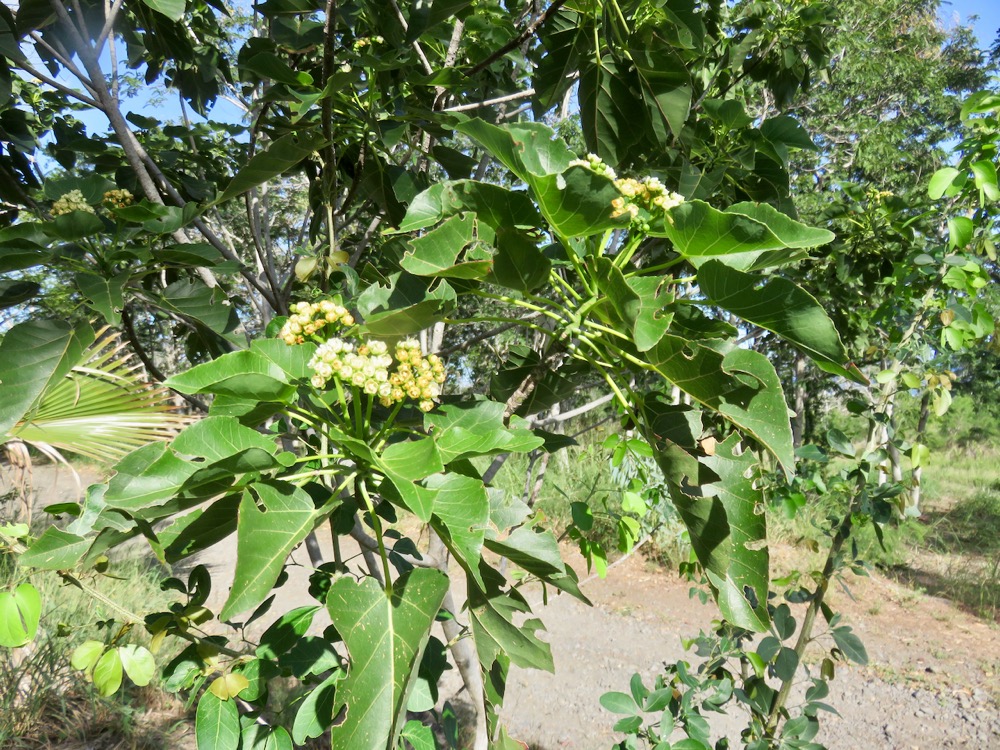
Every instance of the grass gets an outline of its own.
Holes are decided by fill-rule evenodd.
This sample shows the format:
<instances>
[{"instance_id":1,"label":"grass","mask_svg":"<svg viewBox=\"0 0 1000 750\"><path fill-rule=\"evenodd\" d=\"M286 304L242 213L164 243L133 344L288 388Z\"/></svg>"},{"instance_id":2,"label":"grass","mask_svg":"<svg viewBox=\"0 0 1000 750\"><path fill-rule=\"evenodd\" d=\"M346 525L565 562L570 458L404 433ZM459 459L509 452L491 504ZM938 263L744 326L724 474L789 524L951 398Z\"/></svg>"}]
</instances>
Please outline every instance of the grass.
<instances>
[{"instance_id":1,"label":"grass","mask_svg":"<svg viewBox=\"0 0 1000 750\"><path fill-rule=\"evenodd\" d=\"M26 750L36 748L100 748L104 750L162 750L177 747L173 725L184 717L180 704L154 686L139 688L127 682L119 694L103 699L81 674L71 669L68 658L73 648L88 639L104 640L104 634L94 623L115 615L80 589L63 583L55 574L34 574L30 580L39 590L43 603L42 625L34 642L21 649L0 649L0 747L11 750ZM125 561L112 567L115 578L101 576L89 584L114 601L124 604L137 601L153 606L170 599L159 587L159 575L140 561ZM0 558L0 587L24 577L9 559ZM142 642L141 625L133 630L132 642Z\"/></svg>"}]
</instances>

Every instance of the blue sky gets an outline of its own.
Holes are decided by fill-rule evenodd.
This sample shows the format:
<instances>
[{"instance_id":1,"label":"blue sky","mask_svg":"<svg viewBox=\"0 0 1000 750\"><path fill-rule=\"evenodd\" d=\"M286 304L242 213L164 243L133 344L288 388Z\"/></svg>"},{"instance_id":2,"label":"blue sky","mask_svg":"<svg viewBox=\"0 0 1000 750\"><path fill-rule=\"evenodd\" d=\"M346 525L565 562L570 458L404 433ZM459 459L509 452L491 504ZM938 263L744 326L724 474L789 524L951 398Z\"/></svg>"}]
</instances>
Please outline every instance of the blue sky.
<instances>
[{"instance_id":1,"label":"blue sky","mask_svg":"<svg viewBox=\"0 0 1000 750\"><path fill-rule=\"evenodd\" d=\"M942 5L939 16L947 28L954 25L956 21L966 23L971 16L979 16L974 25L982 49L988 49L997 35L997 31L1000 27L1000 3L995 0L945 0Z\"/></svg>"}]
</instances>

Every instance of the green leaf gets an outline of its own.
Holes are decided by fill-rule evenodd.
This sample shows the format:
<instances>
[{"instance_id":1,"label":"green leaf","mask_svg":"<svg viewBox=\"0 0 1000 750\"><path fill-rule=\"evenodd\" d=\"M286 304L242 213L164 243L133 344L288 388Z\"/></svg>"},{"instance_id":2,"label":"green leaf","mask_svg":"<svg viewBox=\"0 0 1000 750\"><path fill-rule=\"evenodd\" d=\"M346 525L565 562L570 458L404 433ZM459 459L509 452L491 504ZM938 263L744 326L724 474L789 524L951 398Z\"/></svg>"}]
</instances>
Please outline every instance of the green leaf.
<instances>
[{"instance_id":1,"label":"green leaf","mask_svg":"<svg viewBox=\"0 0 1000 750\"><path fill-rule=\"evenodd\" d=\"M427 280L402 272L388 276L387 285L375 283L368 286L358 298L358 309L364 317L365 328L371 335L385 337L402 336L419 332L442 319L455 300L455 292L444 279L429 285Z\"/></svg>"},{"instance_id":2,"label":"green leaf","mask_svg":"<svg viewBox=\"0 0 1000 750\"><path fill-rule=\"evenodd\" d=\"M953 167L945 167L934 173L928 184L928 191L929 197L933 200L939 200L950 188L955 180L960 174L959 170Z\"/></svg>"},{"instance_id":3,"label":"green leaf","mask_svg":"<svg viewBox=\"0 0 1000 750\"><path fill-rule=\"evenodd\" d=\"M90 547L93 540L84 538L64 531L54 526L50 526L43 533L19 558L19 562L24 566L46 570L68 570L73 569Z\"/></svg>"},{"instance_id":4,"label":"green leaf","mask_svg":"<svg viewBox=\"0 0 1000 750\"><path fill-rule=\"evenodd\" d=\"M419 194L410 204L406 214L398 229L399 232L408 232L426 228L444 219L463 212L474 212L480 221L495 229L501 226L516 227L539 227L542 219L527 194L523 191L515 192L492 184L470 180L460 180L436 184Z\"/></svg>"},{"instance_id":5,"label":"green leaf","mask_svg":"<svg viewBox=\"0 0 1000 750\"><path fill-rule=\"evenodd\" d=\"M588 236L607 229L627 225L627 218L612 218L612 201L621 196L610 177L597 174L583 166L570 166L575 156L562 140L556 137L553 130L542 123L517 123L499 127L480 120L471 120L456 126L456 129L476 139L529 186L543 215L553 230L562 237Z\"/></svg>"},{"instance_id":6,"label":"green leaf","mask_svg":"<svg viewBox=\"0 0 1000 750\"><path fill-rule=\"evenodd\" d=\"M240 727L239 714L235 701L223 701L208 690L201 695L196 712L195 729L198 750L237 750L240 746Z\"/></svg>"},{"instance_id":7,"label":"green leaf","mask_svg":"<svg viewBox=\"0 0 1000 750\"><path fill-rule=\"evenodd\" d=\"M508 535L503 541L487 540L484 545L493 552L504 557L540 579L568 593L586 603L590 603L580 590L575 572L563 561L557 540L551 531L521 526Z\"/></svg>"},{"instance_id":8,"label":"green leaf","mask_svg":"<svg viewBox=\"0 0 1000 750\"><path fill-rule=\"evenodd\" d=\"M92 671L98 660L105 650L105 645L103 642L94 640L87 640L73 651L70 662L74 669L89 673Z\"/></svg>"},{"instance_id":9,"label":"green leaf","mask_svg":"<svg viewBox=\"0 0 1000 750\"><path fill-rule=\"evenodd\" d=\"M521 292L529 292L541 286L548 281L552 263L544 254L535 238L522 231L507 227L499 227L496 231L496 252L489 280L501 286Z\"/></svg>"},{"instance_id":10,"label":"green leaf","mask_svg":"<svg viewBox=\"0 0 1000 750\"><path fill-rule=\"evenodd\" d=\"M744 273L728 267L719 261L708 261L702 265L698 272L699 287L712 302L745 320L775 333L807 354L825 371L860 382L860 374L846 369L843 365L850 360L834 324L817 300L792 282L777 276L763 277Z\"/></svg>"},{"instance_id":11,"label":"green leaf","mask_svg":"<svg viewBox=\"0 0 1000 750\"><path fill-rule=\"evenodd\" d=\"M296 712L292 728L292 738L297 745L305 744L308 739L317 738L324 734L333 722L337 683L344 677L344 672L338 671L310 690Z\"/></svg>"},{"instance_id":12,"label":"green leaf","mask_svg":"<svg viewBox=\"0 0 1000 750\"><path fill-rule=\"evenodd\" d=\"M743 203L734 205L722 212L701 201L686 201L670 212L670 220L650 230L653 236L665 236L673 242L676 250L697 267L714 257L735 268L746 271L766 262L765 252L791 249L798 250L828 244L835 236L827 230L811 228L793 220L767 204Z\"/></svg>"},{"instance_id":13,"label":"green leaf","mask_svg":"<svg viewBox=\"0 0 1000 750\"><path fill-rule=\"evenodd\" d=\"M970 166L974 176L976 185L983 193L988 200L995 201L1000 200L1000 189L998 189L997 171L995 165L990 161L985 159L975 162Z\"/></svg>"},{"instance_id":14,"label":"green leaf","mask_svg":"<svg viewBox=\"0 0 1000 750\"><path fill-rule=\"evenodd\" d=\"M608 692L601 695L600 700L601 705L607 710L613 713L619 714L630 715L638 714L641 710L631 695L620 692Z\"/></svg>"},{"instance_id":15,"label":"green leaf","mask_svg":"<svg viewBox=\"0 0 1000 750\"><path fill-rule=\"evenodd\" d=\"M119 654L118 649L110 649L103 654L97 662L92 671L92 677L94 684L100 695L107 697L116 693L122 683L123 671L122 661Z\"/></svg>"},{"instance_id":16,"label":"green leaf","mask_svg":"<svg viewBox=\"0 0 1000 750\"><path fill-rule=\"evenodd\" d=\"M12 592L6 591L0 592L0 646L11 648L21 647L32 641L37 633L41 610L41 598L36 588L31 583L22 583Z\"/></svg>"},{"instance_id":17,"label":"green leaf","mask_svg":"<svg viewBox=\"0 0 1000 750\"><path fill-rule=\"evenodd\" d=\"M76 284L83 296L87 298L90 307L101 314L109 325L119 326L121 322L121 310L124 305L123 288L131 277L131 271L126 271L110 278L87 272L78 273L75 277Z\"/></svg>"},{"instance_id":18,"label":"green leaf","mask_svg":"<svg viewBox=\"0 0 1000 750\"><path fill-rule=\"evenodd\" d=\"M757 438L778 460L787 473L792 473L794 466L791 426L780 382L773 366L762 354L751 350L733 349L724 355L712 348L667 334L647 355L651 365L669 381L701 403L716 411Z\"/></svg>"},{"instance_id":19,"label":"green leaf","mask_svg":"<svg viewBox=\"0 0 1000 750\"><path fill-rule=\"evenodd\" d=\"M848 626L842 626L832 629L832 635L837 646L848 659L863 666L868 664L868 656L864 645L858 636L853 633L852 629Z\"/></svg>"},{"instance_id":20,"label":"green leaf","mask_svg":"<svg viewBox=\"0 0 1000 750\"><path fill-rule=\"evenodd\" d=\"M143 0L144 4L175 22L180 21L184 15L186 5L185 0Z\"/></svg>"},{"instance_id":21,"label":"green leaf","mask_svg":"<svg viewBox=\"0 0 1000 750\"><path fill-rule=\"evenodd\" d=\"M227 333L237 326L238 319L225 292L220 287L210 288L201 281L191 281L182 279L171 284L163 290L162 301L165 307L205 326L212 331L220 335Z\"/></svg>"},{"instance_id":22,"label":"green leaf","mask_svg":"<svg viewBox=\"0 0 1000 750\"><path fill-rule=\"evenodd\" d=\"M300 130L282 137L271 143L268 148L254 155L247 164L232 180L215 203L221 203L240 195L257 186L273 178L286 173L327 144L322 134Z\"/></svg>"},{"instance_id":23,"label":"green leaf","mask_svg":"<svg viewBox=\"0 0 1000 750\"><path fill-rule=\"evenodd\" d=\"M118 648L120 658L125 672L131 681L138 686L145 686L149 684L156 671L155 661L151 652L144 647L132 644Z\"/></svg>"},{"instance_id":24,"label":"green leaf","mask_svg":"<svg viewBox=\"0 0 1000 750\"><path fill-rule=\"evenodd\" d=\"M434 475L426 480L426 486L434 492L433 511L436 522L435 527L471 576L479 580L479 561L490 517L490 507L486 489L481 480L454 473Z\"/></svg>"},{"instance_id":25,"label":"green leaf","mask_svg":"<svg viewBox=\"0 0 1000 750\"><path fill-rule=\"evenodd\" d=\"M78 364L86 348L94 340L93 331L83 323L75 327L63 321L33 320L16 325L7 332L0 343L0 444L10 438L12 429L40 398L42 394Z\"/></svg>"},{"instance_id":26,"label":"green leaf","mask_svg":"<svg viewBox=\"0 0 1000 750\"><path fill-rule=\"evenodd\" d=\"M400 263L402 268L412 274L420 276L468 279L479 279L488 275L491 265L491 260L480 258L472 259L468 257L460 261L459 257L474 240L476 222L474 214L462 213L451 217L434 229L419 237L409 241L410 250L406 253Z\"/></svg>"},{"instance_id":27,"label":"green leaf","mask_svg":"<svg viewBox=\"0 0 1000 750\"><path fill-rule=\"evenodd\" d=\"M629 49L642 89L642 95L650 114L653 129L660 141L666 143L673 137L679 137L689 114L692 96L692 82L686 63L677 52L665 45L659 46L634 46Z\"/></svg>"},{"instance_id":28,"label":"green leaf","mask_svg":"<svg viewBox=\"0 0 1000 750\"><path fill-rule=\"evenodd\" d=\"M530 608L518 592L501 593L500 586L505 582L500 574L484 565L481 574L488 586L481 588L470 584L468 592L468 605L470 621L480 662L488 670L500 657L507 656L513 664L523 668L534 668L554 672L554 666L549 645L538 638L535 632L544 626L537 618L522 619L522 615L530 612ZM520 626L514 623L515 618L520 621Z\"/></svg>"},{"instance_id":29,"label":"green leaf","mask_svg":"<svg viewBox=\"0 0 1000 750\"><path fill-rule=\"evenodd\" d=\"M296 389L290 382L285 370L274 361L262 355L260 351L249 350L229 353L209 362L204 363L169 378L163 385L183 393L194 394L206 393L251 399L260 402L288 403L296 396ZM316 348L310 344L290 348L281 341L281 346L310 353Z\"/></svg>"},{"instance_id":30,"label":"green leaf","mask_svg":"<svg viewBox=\"0 0 1000 750\"><path fill-rule=\"evenodd\" d=\"M724 617L740 627L759 632L766 630L768 625L767 600L769 577L769 563L763 493L754 485L759 482L760 465L752 452L744 449L739 454L740 437L734 433L716 447L714 456L701 457L699 461L712 470L719 479L702 487L705 496L691 496L675 488L672 497L689 532L692 546L710 581Z\"/></svg>"},{"instance_id":31,"label":"green leaf","mask_svg":"<svg viewBox=\"0 0 1000 750\"><path fill-rule=\"evenodd\" d=\"M436 750L437 746L432 728L416 720L410 720L404 725L401 736L414 750Z\"/></svg>"},{"instance_id":32,"label":"green leaf","mask_svg":"<svg viewBox=\"0 0 1000 750\"><path fill-rule=\"evenodd\" d=\"M320 610L320 606L308 606L294 609L282 615L261 636L255 653L259 658L275 660L288 651L308 630L316 613Z\"/></svg>"},{"instance_id":33,"label":"green leaf","mask_svg":"<svg viewBox=\"0 0 1000 750\"><path fill-rule=\"evenodd\" d=\"M257 482L244 491L240 506L237 530L237 563L231 592L220 613L220 619L225 620L260 603L277 581L288 555L313 528L316 514L312 498L303 490L285 482Z\"/></svg>"},{"instance_id":34,"label":"green leaf","mask_svg":"<svg viewBox=\"0 0 1000 750\"><path fill-rule=\"evenodd\" d=\"M853 442L840 430L836 428L832 428L826 432L827 444L834 450L850 458L855 458L856 452Z\"/></svg>"},{"instance_id":35,"label":"green leaf","mask_svg":"<svg viewBox=\"0 0 1000 750\"><path fill-rule=\"evenodd\" d=\"M527 452L540 447L544 441L529 430L522 427L504 425L503 416L505 405L495 401L475 401L470 403L445 405L424 415L424 424L436 445L440 459L446 465L457 460L508 453Z\"/></svg>"},{"instance_id":36,"label":"green leaf","mask_svg":"<svg viewBox=\"0 0 1000 750\"><path fill-rule=\"evenodd\" d=\"M4 309L18 305L38 295L41 291L41 285L35 282L27 281L4 279L0 279L0 309Z\"/></svg>"},{"instance_id":37,"label":"green leaf","mask_svg":"<svg viewBox=\"0 0 1000 750\"><path fill-rule=\"evenodd\" d=\"M350 576L338 578L331 586L327 599L327 606L332 622L344 639L350 658L349 674L338 684L333 715L344 713L344 720L330 730L331 746L337 750L356 750L360 748L394 748L404 722L406 702L435 618L448 590L448 577L435 569L415 569L397 578L388 593L371 577L359 582Z\"/></svg>"}]
</instances>

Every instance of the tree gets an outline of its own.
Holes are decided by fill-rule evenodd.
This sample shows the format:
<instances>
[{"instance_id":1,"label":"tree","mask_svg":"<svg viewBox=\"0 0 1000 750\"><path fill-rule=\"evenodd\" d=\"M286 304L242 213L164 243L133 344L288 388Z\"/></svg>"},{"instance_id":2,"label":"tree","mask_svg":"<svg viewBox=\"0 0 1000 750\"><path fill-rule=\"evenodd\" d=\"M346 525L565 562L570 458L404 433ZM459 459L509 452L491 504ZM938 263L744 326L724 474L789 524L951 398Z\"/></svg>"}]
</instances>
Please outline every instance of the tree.
<instances>
[{"instance_id":1,"label":"tree","mask_svg":"<svg viewBox=\"0 0 1000 750\"><path fill-rule=\"evenodd\" d=\"M493 488L491 462L508 453L558 450L568 443L526 419L563 402L579 383L600 382L612 395L624 428L615 453L653 456L728 627L738 644L771 627L790 638L788 606L770 601L764 487L788 487L796 462L781 382L766 355L739 345L743 330L770 330L834 376L863 381L820 302L779 272L834 238L790 216L788 153L812 144L789 114L748 115L746 92L761 89L778 107L794 100L826 53L826 4L793 2L614 2L593 5L436 2L404 8L377 3L317 5L279 0L256 6L241 46L217 4L129 0L110 6L31 0L3 19L21 46L4 49L16 123L40 111L30 139L5 141L10 203L25 214L0 231L0 258L10 305L42 292L16 275L24 269L68 267L82 307L121 328L151 373L206 414L170 441L146 444L119 460L108 483L90 489L72 526L14 539L21 564L72 576L127 539L142 537L167 565L236 534L236 581L220 613L204 607L212 581L204 567L167 583L182 599L161 613L122 612L123 624L144 622L157 641L171 636L191 644L163 670L170 685L199 694L196 727L202 747L289 746L325 734L337 748L430 747L432 730L406 712L432 710L448 647L476 706L476 749L513 747L499 720L509 668L552 668L551 655L521 588L529 580L585 600L553 534L525 504ZM811 587L799 645L758 654L744 694L758 697L747 741L812 737L814 715L791 716L783 703L837 567L830 561ZM198 113L223 94L241 100L250 116L245 143L234 125L170 126L123 110L119 58L153 81L162 78ZM289 554L322 522L331 526L331 548L311 544L313 606L281 613L249 651L202 627L216 617L236 628L266 615ZM474 346L498 328L534 345L509 346L489 382L450 383L438 352L444 327L476 326L460 345ZM874 479L879 441L873 430L853 475L851 513L831 534L831 561L839 561L855 515L891 493ZM116 687L123 646L117 638L78 651L76 662L106 692ZM578 154L537 119L566 101L575 84L588 156ZM72 125L60 96L103 112L112 128L105 142ZM636 493L618 528L625 548L636 543L642 514L664 499ZM67 173L36 176L27 158L45 137ZM57 351L34 374L40 382L65 368L66 330L41 342ZM30 591L2 598L4 622L28 622ZM429 529L427 547L386 527L402 513ZM277 705L267 681L286 673L302 683L289 705ZM307 184L307 219L299 226L275 214ZM847 627L831 622L838 653L860 660L864 653ZM184 335L184 356L165 357L167 328ZM321 610L333 623L320 640L304 635ZM508 579L486 553L506 558L526 575ZM41 343L15 350L12 366L38 354ZM34 330L23 322L5 334L5 343ZM465 611L454 604L452 585L465 587ZM231 217L246 214L246 230L233 230ZM691 404L670 403L675 387ZM431 634L440 617L445 641Z\"/></svg>"}]
</instances>

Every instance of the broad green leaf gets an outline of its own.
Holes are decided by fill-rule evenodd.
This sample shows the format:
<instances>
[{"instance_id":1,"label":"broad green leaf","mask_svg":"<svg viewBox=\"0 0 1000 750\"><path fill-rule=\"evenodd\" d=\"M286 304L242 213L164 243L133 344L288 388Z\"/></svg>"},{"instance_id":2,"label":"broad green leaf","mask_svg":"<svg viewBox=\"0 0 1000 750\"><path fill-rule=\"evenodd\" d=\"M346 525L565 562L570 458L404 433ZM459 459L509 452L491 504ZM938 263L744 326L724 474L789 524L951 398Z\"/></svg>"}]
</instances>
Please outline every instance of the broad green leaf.
<instances>
[{"instance_id":1,"label":"broad green leaf","mask_svg":"<svg viewBox=\"0 0 1000 750\"><path fill-rule=\"evenodd\" d=\"M283 482L257 482L244 492L240 506L237 533L237 563L231 592L219 615L224 620L259 604L277 581L287 557L312 529L315 521L315 509L312 499L304 490Z\"/></svg>"},{"instance_id":2,"label":"broad green leaf","mask_svg":"<svg viewBox=\"0 0 1000 750\"><path fill-rule=\"evenodd\" d=\"M405 721L406 702L434 621L448 590L448 577L434 569L415 569L397 578L387 593L372 577L359 582L349 575L334 580L327 598L327 606L332 622L344 639L350 658L349 674L338 684L333 715L344 713L344 720L330 731L331 745L336 750L357 750L361 748L394 748Z\"/></svg>"},{"instance_id":3,"label":"broad green leaf","mask_svg":"<svg viewBox=\"0 0 1000 750\"><path fill-rule=\"evenodd\" d=\"M400 262L400 266L409 273L420 276L468 279L480 279L487 275L492 264L490 258L470 258L467 253L464 259L458 259L473 242L475 234L475 216L469 213L462 213L451 217L425 234L409 241L409 250Z\"/></svg>"},{"instance_id":4,"label":"broad green leaf","mask_svg":"<svg viewBox=\"0 0 1000 750\"><path fill-rule=\"evenodd\" d=\"M433 730L430 726L424 724L416 720L410 720L404 725L401 736L414 750L436 750L437 747Z\"/></svg>"},{"instance_id":5,"label":"broad green leaf","mask_svg":"<svg viewBox=\"0 0 1000 750\"><path fill-rule=\"evenodd\" d=\"M239 750L241 733L238 709L234 700L222 701L213 693L206 691L201 695L196 712L195 731L198 750Z\"/></svg>"},{"instance_id":6,"label":"broad green leaf","mask_svg":"<svg viewBox=\"0 0 1000 750\"><path fill-rule=\"evenodd\" d=\"M708 261L698 270L698 285L709 300L746 321L776 333L808 355L825 371L860 382L859 376L843 366L850 360L834 324L817 300L792 282L779 276L763 277L744 273L728 267L719 261Z\"/></svg>"},{"instance_id":7,"label":"broad green leaf","mask_svg":"<svg viewBox=\"0 0 1000 750\"><path fill-rule=\"evenodd\" d=\"M279 617L264 633L260 638L256 653L259 658L275 660L289 650L308 630L316 613L320 610L320 606L308 606L294 609Z\"/></svg>"},{"instance_id":8,"label":"broad green leaf","mask_svg":"<svg viewBox=\"0 0 1000 750\"><path fill-rule=\"evenodd\" d=\"M13 592L7 591L0 592L0 646L8 648L17 648L25 645L33 640L37 632L41 611L41 598L36 588L31 583L21 583Z\"/></svg>"},{"instance_id":9,"label":"broad green leaf","mask_svg":"<svg viewBox=\"0 0 1000 750\"><path fill-rule=\"evenodd\" d=\"M156 668L154 657L150 651L144 647L133 644L129 644L118 648L119 656L126 674L132 682L138 686L144 686L149 684L155 674Z\"/></svg>"},{"instance_id":10,"label":"broad green leaf","mask_svg":"<svg viewBox=\"0 0 1000 750\"><path fill-rule=\"evenodd\" d=\"M492 184L470 180L460 180L436 184L419 194L411 203L403 220L398 228L398 232L410 232L431 226L448 217L464 212L471 212L477 215L478 220L496 229L501 226L540 227L541 217L526 193L511 191Z\"/></svg>"},{"instance_id":11,"label":"broad green leaf","mask_svg":"<svg viewBox=\"0 0 1000 750\"><path fill-rule=\"evenodd\" d=\"M255 350L228 353L210 362L201 364L168 379L164 385L184 393L192 394L209 393L266 402L286 403L295 397L296 389L290 382L286 372L275 362ZM313 345L302 345L304 349L315 351ZM291 347L279 342L288 349L299 349L299 347Z\"/></svg>"},{"instance_id":12,"label":"broad green leaf","mask_svg":"<svg viewBox=\"0 0 1000 750\"><path fill-rule=\"evenodd\" d=\"M632 46L630 52L642 90L642 96L650 113L650 120L659 141L667 144L672 137L679 137L690 111L692 96L692 81L685 62L676 51L665 45L651 46Z\"/></svg>"},{"instance_id":13,"label":"broad green leaf","mask_svg":"<svg viewBox=\"0 0 1000 750\"><path fill-rule=\"evenodd\" d=\"M75 277L76 284L81 293L88 301L89 306L94 310L100 313L109 325L118 326L121 322L121 311L124 305L123 288L131 277L131 271L125 271L113 277L107 277L87 272L78 273Z\"/></svg>"},{"instance_id":14,"label":"broad green leaf","mask_svg":"<svg viewBox=\"0 0 1000 750\"><path fill-rule=\"evenodd\" d=\"M691 544L711 583L723 616L738 626L758 632L766 631L768 623L767 602L769 563L763 493L755 485L759 480L759 468L757 459L750 450L737 451L741 439L735 432L716 446L714 455L700 458L700 462L708 466L720 479L704 486L705 497L694 497L675 489L672 496L690 534Z\"/></svg>"},{"instance_id":15,"label":"broad green leaf","mask_svg":"<svg viewBox=\"0 0 1000 750\"><path fill-rule=\"evenodd\" d=\"M18 305L38 295L41 291L41 285L35 282L27 281L4 279L0 279L0 310Z\"/></svg>"},{"instance_id":16,"label":"broad green leaf","mask_svg":"<svg viewBox=\"0 0 1000 750\"><path fill-rule=\"evenodd\" d=\"M180 21L183 17L186 5L185 0L143 0L144 4L175 22Z\"/></svg>"},{"instance_id":17,"label":"broad green leaf","mask_svg":"<svg viewBox=\"0 0 1000 750\"><path fill-rule=\"evenodd\" d=\"M984 196L991 201L996 201L1000 200L1000 189L998 189L997 171L995 165L990 161L985 159L975 162L971 166L977 188L983 191Z\"/></svg>"},{"instance_id":18,"label":"broad green leaf","mask_svg":"<svg viewBox=\"0 0 1000 750\"><path fill-rule=\"evenodd\" d=\"M10 431L25 415L46 390L68 373L72 367L79 363L87 346L94 340L93 330L82 324L74 328L70 324L60 321L33 320L16 325L7 332L0 343L0 444L10 438Z\"/></svg>"},{"instance_id":19,"label":"broad green leaf","mask_svg":"<svg viewBox=\"0 0 1000 750\"><path fill-rule=\"evenodd\" d=\"M454 291L445 280L430 281L402 272L389 276L387 285L376 283L369 285L358 298L358 308L364 318L364 326L368 333L379 337L401 336L416 333L441 320L454 303L456 296Z\"/></svg>"},{"instance_id":20,"label":"broad green leaf","mask_svg":"<svg viewBox=\"0 0 1000 750\"><path fill-rule=\"evenodd\" d=\"M711 258L717 258L732 267L742 270L753 268L767 251L811 248L833 241L834 235L826 230L810 228L793 220L766 204L743 203L732 206L724 212L716 209L701 201L688 201L671 210L669 220L651 229L652 236L665 236L673 242L675 249L697 267Z\"/></svg>"},{"instance_id":21,"label":"broad green leaf","mask_svg":"<svg viewBox=\"0 0 1000 750\"><path fill-rule=\"evenodd\" d=\"M171 284L163 290L162 301L165 307L205 326L216 334L223 335L235 328L239 321L227 296L220 287L210 288L201 281L191 281L182 279Z\"/></svg>"},{"instance_id":22,"label":"broad green leaf","mask_svg":"<svg viewBox=\"0 0 1000 750\"><path fill-rule=\"evenodd\" d=\"M25 566L46 570L68 570L74 568L87 551L93 540L84 538L64 531L54 526L50 526L43 533L19 558L19 563Z\"/></svg>"},{"instance_id":23,"label":"broad green leaf","mask_svg":"<svg viewBox=\"0 0 1000 750\"><path fill-rule=\"evenodd\" d=\"M287 730L280 726L273 727L256 722L249 717L242 717L242 739L241 750L293 750L293 741Z\"/></svg>"},{"instance_id":24,"label":"broad green leaf","mask_svg":"<svg viewBox=\"0 0 1000 750\"><path fill-rule=\"evenodd\" d=\"M91 674L95 687L100 695L107 697L116 693L121 685L123 676L123 666L118 650L113 648L105 652L96 663Z\"/></svg>"},{"instance_id":25,"label":"broad green leaf","mask_svg":"<svg viewBox=\"0 0 1000 750\"><path fill-rule=\"evenodd\" d=\"M343 672L338 671L310 690L296 712L292 727L292 738L297 745L305 744L308 739L317 738L324 734L333 722L334 716L333 710L336 697L336 685L344 676Z\"/></svg>"},{"instance_id":26,"label":"broad green leaf","mask_svg":"<svg viewBox=\"0 0 1000 750\"><path fill-rule=\"evenodd\" d=\"M541 446L544 440L523 427L506 427L503 422L504 404L494 401L476 401L465 404L447 404L424 415L424 424L436 445L443 465L462 459L506 453L527 452Z\"/></svg>"},{"instance_id":27,"label":"broad green leaf","mask_svg":"<svg viewBox=\"0 0 1000 750\"><path fill-rule=\"evenodd\" d=\"M293 133L283 136L272 143L264 150L253 156L245 167L237 173L215 203L221 203L240 195L275 177L285 174L325 145L326 141L321 134L300 130Z\"/></svg>"},{"instance_id":28,"label":"broad green leaf","mask_svg":"<svg viewBox=\"0 0 1000 750\"><path fill-rule=\"evenodd\" d=\"M240 499L237 495L232 495L220 499L206 508L199 508L192 512L173 519L165 528L157 531L157 537L164 551L164 561L173 564L200 551L208 548L221 541L236 531L237 515Z\"/></svg>"},{"instance_id":29,"label":"broad green leaf","mask_svg":"<svg viewBox=\"0 0 1000 750\"><path fill-rule=\"evenodd\" d=\"M551 268L551 263L539 246L537 238L522 231L507 227L501 227L496 230L496 252L489 280L501 286L521 292L532 291L548 281Z\"/></svg>"},{"instance_id":30,"label":"broad green leaf","mask_svg":"<svg viewBox=\"0 0 1000 750\"><path fill-rule=\"evenodd\" d=\"M435 527L471 576L479 580L479 562L490 515L490 508L486 489L481 480L450 472L432 476L426 480L426 486L435 492L433 507Z\"/></svg>"},{"instance_id":31,"label":"broad green leaf","mask_svg":"<svg viewBox=\"0 0 1000 750\"><path fill-rule=\"evenodd\" d=\"M606 55L581 70L578 93L582 129L588 151L598 155L612 166L617 166L623 159L629 148L637 142L644 130L645 120L640 101L630 87L634 80L630 75L625 62L619 63L612 55Z\"/></svg>"},{"instance_id":32,"label":"broad green leaf","mask_svg":"<svg viewBox=\"0 0 1000 750\"><path fill-rule=\"evenodd\" d=\"M586 236L611 228L627 225L627 218L612 218L612 201L621 196L610 177L599 175L582 166L570 166L575 155L550 127L540 123L518 123L499 127L480 120L471 120L456 126L456 129L477 140L531 188L539 208L553 230L562 237Z\"/></svg>"},{"instance_id":33,"label":"broad green leaf","mask_svg":"<svg viewBox=\"0 0 1000 750\"><path fill-rule=\"evenodd\" d=\"M638 714L642 711L632 696L622 692L609 692L601 695L599 702L604 708L612 713L630 715Z\"/></svg>"},{"instance_id":34,"label":"broad green leaf","mask_svg":"<svg viewBox=\"0 0 1000 750\"><path fill-rule=\"evenodd\" d=\"M724 355L712 348L667 334L647 355L650 363L657 372L701 403L718 412L738 426L746 430L765 446L777 459L786 472L790 474L794 467L791 426L781 385L773 366L763 355L752 350L734 348Z\"/></svg>"},{"instance_id":35,"label":"broad green leaf","mask_svg":"<svg viewBox=\"0 0 1000 750\"><path fill-rule=\"evenodd\" d=\"M647 351L657 344L662 337L669 329L675 315L666 308L674 301L674 294L669 288L665 279L653 277L633 277L625 280L638 298L638 305L632 325L633 340L639 352Z\"/></svg>"},{"instance_id":36,"label":"broad green leaf","mask_svg":"<svg viewBox=\"0 0 1000 750\"><path fill-rule=\"evenodd\" d=\"M432 438L427 437L416 440L410 440L391 444L384 449L378 460L379 467L396 477L400 477L412 481L423 479L433 474L443 471L444 465L439 454L438 446Z\"/></svg>"},{"instance_id":37,"label":"broad green leaf","mask_svg":"<svg viewBox=\"0 0 1000 750\"><path fill-rule=\"evenodd\" d=\"M959 170L953 167L945 167L935 172L928 184L928 191L929 197L933 200L939 200L949 189L955 180L960 174Z\"/></svg>"}]
</instances>

